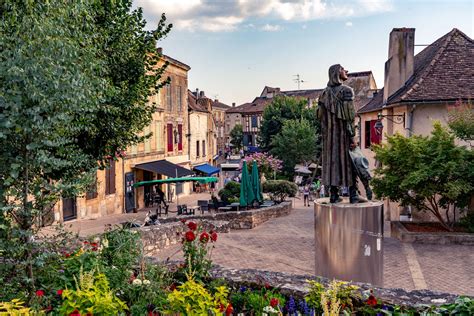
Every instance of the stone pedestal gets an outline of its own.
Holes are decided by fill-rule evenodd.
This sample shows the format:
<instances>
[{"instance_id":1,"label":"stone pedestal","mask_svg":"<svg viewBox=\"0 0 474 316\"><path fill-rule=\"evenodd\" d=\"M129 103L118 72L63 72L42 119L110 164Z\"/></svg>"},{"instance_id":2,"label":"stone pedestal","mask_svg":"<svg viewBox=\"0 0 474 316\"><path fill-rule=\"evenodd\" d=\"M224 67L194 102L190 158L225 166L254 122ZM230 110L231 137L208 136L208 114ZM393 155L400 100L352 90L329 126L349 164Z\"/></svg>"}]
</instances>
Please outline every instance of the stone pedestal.
<instances>
[{"instance_id":1,"label":"stone pedestal","mask_svg":"<svg viewBox=\"0 0 474 316\"><path fill-rule=\"evenodd\" d=\"M356 204L350 204L347 199L340 203L330 204L328 198L323 198L315 201L314 213L315 225L316 275L348 281L370 283L376 286L383 286L383 203L379 201L373 201Z\"/></svg>"}]
</instances>

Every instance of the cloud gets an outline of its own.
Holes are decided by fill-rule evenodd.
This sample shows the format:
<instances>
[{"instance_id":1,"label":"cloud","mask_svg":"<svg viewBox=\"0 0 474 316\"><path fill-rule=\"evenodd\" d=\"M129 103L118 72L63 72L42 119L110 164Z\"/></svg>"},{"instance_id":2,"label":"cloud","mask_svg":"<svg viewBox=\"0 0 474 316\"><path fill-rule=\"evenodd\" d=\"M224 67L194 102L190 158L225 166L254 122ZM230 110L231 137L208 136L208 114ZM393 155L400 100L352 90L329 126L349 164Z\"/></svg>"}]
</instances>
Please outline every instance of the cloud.
<instances>
[{"instance_id":1,"label":"cloud","mask_svg":"<svg viewBox=\"0 0 474 316\"><path fill-rule=\"evenodd\" d=\"M174 24L177 29L192 31L207 31L211 32L232 31L250 24L256 24L256 21L263 21L259 29L270 31L275 31L276 24L271 25L265 22L270 21L274 23L279 21L302 22L320 19L339 19L379 14L393 9L393 0L354 0L350 1L332 0L227 0L223 1L209 0L134 0L134 7L143 7L144 15L150 26L154 26L159 20L161 13L165 12L169 21Z\"/></svg>"},{"instance_id":2,"label":"cloud","mask_svg":"<svg viewBox=\"0 0 474 316\"><path fill-rule=\"evenodd\" d=\"M273 32L281 30L281 26L280 25L276 25L266 24L264 26L260 28L262 31L266 31Z\"/></svg>"},{"instance_id":3,"label":"cloud","mask_svg":"<svg viewBox=\"0 0 474 316\"><path fill-rule=\"evenodd\" d=\"M350 21L347 21L345 24L345 26L350 27L354 26L352 25L354 24Z\"/></svg>"}]
</instances>

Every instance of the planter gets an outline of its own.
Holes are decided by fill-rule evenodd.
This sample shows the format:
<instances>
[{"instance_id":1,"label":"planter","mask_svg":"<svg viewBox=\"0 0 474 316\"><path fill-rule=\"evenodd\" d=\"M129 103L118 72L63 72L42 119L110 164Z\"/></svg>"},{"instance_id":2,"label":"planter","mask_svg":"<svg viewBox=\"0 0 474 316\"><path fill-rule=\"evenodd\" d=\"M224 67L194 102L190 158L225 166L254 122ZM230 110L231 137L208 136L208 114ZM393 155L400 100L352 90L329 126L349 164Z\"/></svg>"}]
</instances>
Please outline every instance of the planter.
<instances>
[{"instance_id":1,"label":"planter","mask_svg":"<svg viewBox=\"0 0 474 316\"><path fill-rule=\"evenodd\" d=\"M393 221L391 224L391 232L392 236L398 239L403 242L417 243L432 244L449 244L470 245L474 245L474 234L470 233L462 232L418 232L410 231L405 227L403 222ZM426 225L426 223L420 223L420 225ZM414 224L411 221L410 224Z\"/></svg>"}]
</instances>

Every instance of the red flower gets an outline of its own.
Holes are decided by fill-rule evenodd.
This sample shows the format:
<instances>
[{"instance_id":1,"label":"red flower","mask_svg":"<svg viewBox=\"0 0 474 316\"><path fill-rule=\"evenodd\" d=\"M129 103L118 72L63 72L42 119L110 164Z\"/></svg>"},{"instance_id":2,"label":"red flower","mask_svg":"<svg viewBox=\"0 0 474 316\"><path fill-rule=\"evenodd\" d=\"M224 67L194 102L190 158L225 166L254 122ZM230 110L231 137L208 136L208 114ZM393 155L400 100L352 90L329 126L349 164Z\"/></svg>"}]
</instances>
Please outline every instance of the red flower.
<instances>
[{"instance_id":1,"label":"red flower","mask_svg":"<svg viewBox=\"0 0 474 316\"><path fill-rule=\"evenodd\" d=\"M71 314L70 312L69 316L81 316L81 315L77 309L75 309Z\"/></svg>"},{"instance_id":2,"label":"red flower","mask_svg":"<svg viewBox=\"0 0 474 316\"><path fill-rule=\"evenodd\" d=\"M40 297L44 296L45 292L42 290L37 290L36 292L36 296Z\"/></svg>"},{"instance_id":3,"label":"red flower","mask_svg":"<svg viewBox=\"0 0 474 316\"><path fill-rule=\"evenodd\" d=\"M181 223L185 224L186 223L186 219L181 219L181 221L180 219Z\"/></svg>"},{"instance_id":4,"label":"red flower","mask_svg":"<svg viewBox=\"0 0 474 316\"><path fill-rule=\"evenodd\" d=\"M371 294L367 300L366 299L366 304L372 306L376 306L377 304L377 299L372 295Z\"/></svg>"},{"instance_id":5,"label":"red flower","mask_svg":"<svg viewBox=\"0 0 474 316\"><path fill-rule=\"evenodd\" d=\"M268 289L270 288L269 282L268 284L267 281L264 285L265 288Z\"/></svg>"},{"instance_id":6,"label":"red flower","mask_svg":"<svg viewBox=\"0 0 474 316\"><path fill-rule=\"evenodd\" d=\"M84 242L82 243L86 245L90 243L88 241L84 241Z\"/></svg>"},{"instance_id":7,"label":"red flower","mask_svg":"<svg viewBox=\"0 0 474 316\"><path fill-rule=\"evenodd\" d=\"M67 253L65 255L66 258L70 257L70 255L71 254Z\"/></svg>"},{"instance_id":8,"label":"red flower","mask_svg":"<svg viewBox=\"0 0 474 316\"><path fill-rule=\"evenodd\" d=\"M174 291L177 287L176 283L173 283L170 287L170 291Z\"/></svg>"},{"instance_id":9,"label":"red flower","mask_svg":"<svg viewBox=\"0 0 474 316\"><path fill-rule=\"evenodd\" d=\"M187 233L186 231L185 237L186 241L191 242L196 239L194 232L192 231L188 231Z\"/></svg>"},{"instance_id":10,"label":"red flower","mask_svg":"<svg viewBox=\"0 0 474 316\"><path fill-rule=\"evenodd\" d=\"M56 294L57 292L57 295L61 296L63 292L63 291L64 290L61 289L57 290Z\"/></svg>"},{"instance_id":11,"label":"red flower","mask_svg":"<svg viewBox=\"0 0 474 316\"><path fill-rule=\"evenodd\" d=\"M226 316L230 316L233 312L234 310L231 304L229 302L229 304L226 309L225 314Z\"/></svg>"},{"instance_id":12,"label":"red flower","mask_svg":"<svg viewBox=\"0 0 474 316\"><path fill-rule=\"evenodd\" d=\"M93 247L98 247L98 243L94 242L89 244Z\"/></svg>"},{"instance_id":13,"label":"red flower","mask_svg":"<svg viewBox=\"0 0 474 316\"><path fill-rule=\"evenodd\" d=\"M201 233L200 237L200 241L203 243L207 243L209 240L209 234L206 232L202 232L204 233Z\"/></svg>"},{"instance_id":14,"label":"red flower","mask_svg":"<svg viewBox=\"0 0 474 316\"><path fill-rule=\"evenodd\" d=\"M216 242L217 240L218 235L217 234L216 232L211 232L210 238L212 242Z\"/></svg>"},{"instance_id":15,"label":"red flower","mask_svg":"<svg viewBox=\"0 0 474 316\"><path fill-rule=\"evenodd\" d=\"M221 302L220 305L220 312L224 312L225 308L225 304L224 306Z\"/></svg>"},{"instance_id":16,"label":"red flower","mask_svg":"<svg viewBox=\"0 0 474 316\"><path fill-rule=\"evenodd\" d=\"M279 305L279 300L276 298L272 298L270 301L271 308L272 307L274 308Z\"/></svg>"},{"instance_id":17,"label":"red flower","mask_svg":"<svg viewBox=\"0 0 474 316\"><path fill-rule=\"evenodd\" d=\"M193 222L189 222L187 225L189 229L194 231L195 230L197 229L197 224Z\"/></svg>"}]
</instances>

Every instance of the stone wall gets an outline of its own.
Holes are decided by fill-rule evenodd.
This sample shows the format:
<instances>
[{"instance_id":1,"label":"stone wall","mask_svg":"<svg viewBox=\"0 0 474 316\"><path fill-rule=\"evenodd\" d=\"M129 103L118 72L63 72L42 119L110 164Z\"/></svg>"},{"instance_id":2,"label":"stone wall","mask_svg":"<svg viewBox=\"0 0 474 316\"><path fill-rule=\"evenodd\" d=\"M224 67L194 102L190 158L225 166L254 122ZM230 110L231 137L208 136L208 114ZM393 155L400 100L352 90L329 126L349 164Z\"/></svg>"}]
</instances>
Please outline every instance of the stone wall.
<instances>
[{"instance_id":1,"label":"stone wall","mask_svg":"<svg viewBox=\"0 0 474 316\"><path fill-rule=\"evenodd\" d=\"M172 217L160 219L160 225L141 227L136 229L141 235L145 250L149 254L180 242L183 234L187 229L185 225L180 221L184 219L187 221L191 220L200 221L206 231L214 230L222 233L229 232L230 229L251 229L272 218L288 215L292 209L292 202L283 202L283 203L270 207L263 208L245 211L240 211L213 213L206 213L203 215L198 214L188 216Z\"/></svg>"}]
</instances>

